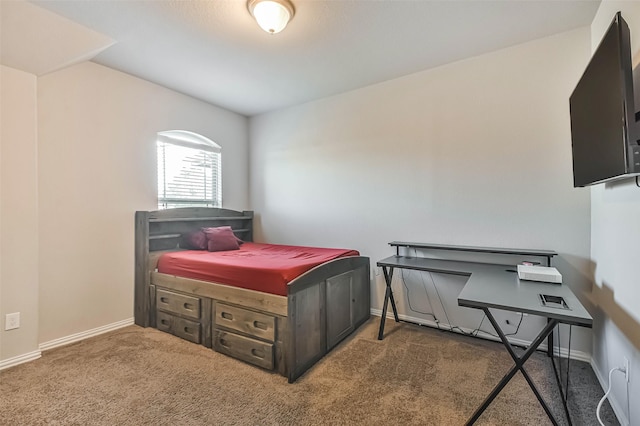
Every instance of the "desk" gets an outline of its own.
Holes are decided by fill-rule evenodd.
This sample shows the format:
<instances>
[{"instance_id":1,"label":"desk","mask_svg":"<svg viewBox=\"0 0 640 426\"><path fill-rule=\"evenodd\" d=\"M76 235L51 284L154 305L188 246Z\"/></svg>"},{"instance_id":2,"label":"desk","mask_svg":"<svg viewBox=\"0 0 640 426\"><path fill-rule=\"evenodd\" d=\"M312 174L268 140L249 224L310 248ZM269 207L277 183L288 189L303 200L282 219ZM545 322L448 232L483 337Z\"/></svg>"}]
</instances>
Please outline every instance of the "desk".
<instances>
[{"instance_id":1,"label":"desk","mask_svg":"<svg viewBox=\"0 0 640 426\"><path fill-rule=\"evenodd\" d=\"M408 250L412 248L416 249L434 251L452 251L457 252L480 253L495 255L501 255L518 256L532 258L527 260L533 261L535 259L545 259L546 266L552 266L552 259L559 254L551 250L527 249L496 247L482 247L472 246L450 245L427 243L422 243L398 241L389 242L390 246L395 247L396 251L396 255L400 255L400 249L403 248ZM553 357L553 333L548 336L548 349L547 353L549 357Z\"/></svg>"},{"instance_id":2,"label":"desk","mask_svg":"<svg viewBox=\"0 0 640 426\"><path fill-rule=\"evenodd\" d=\"M386 289L378 339L382 340L384 333L384 326L388 303L390 302L396 322L399 320L391 286L393 272L395 268L469 276L468 280L458 297L458 305L465 307L482 309L496 331L515 364L497 385L468 421L468 425L474 424L499 393L519 370L522 373L543 408L554 425L558 423L523 366L528 359L559 323L588 327L592 327L592 318L576 297L568 286L527 281L519 281L514 265L500 265L403 256L395 255L377 262L378 267L382 267L385 279ZM521 357L517 355L489 309L492 308L531 314L547 318L547 323ZM539 294L563 297L569 309L565 309L543 306ZM571 423L566 406L566 399L562 398L569 423Z\"/></svg>"}]
</instances>

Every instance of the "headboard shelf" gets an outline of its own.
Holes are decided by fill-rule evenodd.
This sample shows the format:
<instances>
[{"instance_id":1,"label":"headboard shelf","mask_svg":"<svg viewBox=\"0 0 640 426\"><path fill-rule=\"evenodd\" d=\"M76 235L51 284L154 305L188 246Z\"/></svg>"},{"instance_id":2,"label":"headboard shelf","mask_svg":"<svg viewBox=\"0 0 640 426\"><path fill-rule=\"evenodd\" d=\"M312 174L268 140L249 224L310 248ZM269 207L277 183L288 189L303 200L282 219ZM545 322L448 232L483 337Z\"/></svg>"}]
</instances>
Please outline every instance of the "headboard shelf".
<instances>
[{"instance_id":1,"label":"headboard shelf","mask_svg":"<svg viewBox=\"0 0 640 426\"><path fill-rule=\"evenodd\" d=\"M182 236L190 232L203 228L225 226L230 226L235 234L244 241L252 242L253 238L253 211L237 211L215 208L191 207L152 211L142 211L136 212L136 238L140 241L147 241L146 250L150 252L165 250L177 249Z\"/></svg>"},{"instance_id":2,"label":"headboard shelf","mask_svg":"<svg viewBox=\"0 0 640 426\"><path fill-rule=\"evenodd\" d=\"M251 216L219 216L215 217L206 217L184 218L175 218L177 217L169 218L153 218L149 219L149 223L166 222L176 222L201 221L214 220L218 221L227 220L250 220L254 218Z\"/></svg>"}]
</instances>

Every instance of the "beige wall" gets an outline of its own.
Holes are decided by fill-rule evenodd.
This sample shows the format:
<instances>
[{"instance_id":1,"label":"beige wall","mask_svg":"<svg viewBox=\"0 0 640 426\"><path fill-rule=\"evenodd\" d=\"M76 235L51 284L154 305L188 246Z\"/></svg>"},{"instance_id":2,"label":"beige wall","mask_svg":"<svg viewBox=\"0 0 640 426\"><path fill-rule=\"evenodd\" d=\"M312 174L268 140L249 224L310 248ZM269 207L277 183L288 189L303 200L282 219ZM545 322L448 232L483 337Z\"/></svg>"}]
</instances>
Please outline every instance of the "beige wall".
<instances>
[{"instance_id":1,"label":"beige wall","mask_svg":"<svg viewBox=\"0 0 640 426\"><path fill-rule=\"evenodd\" d=\"M5 66L0 66L0 239L0 361L38 351L38 250L37 183L36 76ZM5 314L21 312L21 324L19 329L5 331Z\"/></svg>"},{"instance_id":2,"label":"beige wall","mask_svg":"<svg viewBox=\"0 0 640 426\"><path fill-rule=\"evenodd\" d=\"M168 130L187 130L202 134L222 146L223 164L223 203L225 208L248 209L248 129L246 118L131 76L93 63L87 62L39 78L38 83L40 271L40 342L45 342L133 317L134 271L134 211L156 209L157 203L155 148L156 132Z\"/></svg>"},{"instance_id":3,"label":"beige wall","mask_svg":"<svg viewBox=\"0 0 640 426\"><path fill-rule=\"evenodd\" d=\"M599 308L595 313L593 363L594 368L604 386L608 386L608 373L611 368L623 366L625 356L630 362L630 383L626 383L623 375L617 372L613 377L613 388L610 400L622 424L640 424L640 408L638 396L640 392L640 268L638 245L640 238L640 191L633 178L617 182L591 186L592 236L591 253L595 269L596 286L593 297ZM640 110L640 3L628 1L603 1L591 26L591 48L595 50L617 11L621 11L630 28L633 62L635 68L635 83L636 111Z\"/></svg>"},{"instance_id":4,"label":"beige wall","mask_svg":"<svg viewBox=\"0 0 640 426\"><path fill-rule=\"evenodd\" d=\"M387 242L397 240L469 245L553 249L562 253L556 264L582 299L589 290L589 189L573 189L568 98L584 68L589 54L589 28L583 28L287 109L251 118L251 205L259 214L260 230L256 235L269 242L356 248L375 261L393 253ZM398 273L394 285L401 312L416 319L430 319L414 311L431 309L423 297L426 287L441 322L447 322L429 277L406 273L407 289L403 288ZM457 307L456 298L465 280L444 275L433 274L452 324L470 329L476 328L482 316L480 312ZM589 331L574 330L573 349L589 355L591 344ZM516 338L530 340L537 332L542 320L528 316ZM376 277L373 290L373 308L381 308L384 284L381 275ZM413 294L414 312L407 306L405 293ZM512 314L501 318L515 324L518 317ZM493 331L486 320L483 329Z\"/></svg>"}]
</instances>

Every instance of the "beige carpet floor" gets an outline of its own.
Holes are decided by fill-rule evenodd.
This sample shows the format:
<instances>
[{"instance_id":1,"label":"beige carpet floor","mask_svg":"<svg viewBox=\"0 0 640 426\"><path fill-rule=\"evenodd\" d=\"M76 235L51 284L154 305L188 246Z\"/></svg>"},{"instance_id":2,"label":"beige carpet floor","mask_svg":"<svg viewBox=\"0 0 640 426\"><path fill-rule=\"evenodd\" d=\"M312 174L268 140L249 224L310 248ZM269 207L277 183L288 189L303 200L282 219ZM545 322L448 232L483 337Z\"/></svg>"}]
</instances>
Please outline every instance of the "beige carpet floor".
<instances>
[{"instance_id":1,"label":"beige carpet floor","mask_svg":"<svg viewBox=\"0 0 640 426\"><path fill-rule=\"evenodd\" d=\"M398 325L389 320L384 341L376 340L378 318L373 318L293 384L288 384L285 378L249 365L153 329L132 326L44 353L41 359L0 372L0 425L462 425L511 365L511 359L500 344L410 325ZM544 425L551 424L519 372L476 424L483 425ZM575 425L596 424L594 411L601 392L587 363L572 362L573 391L580 403L573 409ZM549 361L542 353L536 353L525 366L559 417L563 416ZM608 425L616 423L607 406Z\"/></svg>"}]
</instances>

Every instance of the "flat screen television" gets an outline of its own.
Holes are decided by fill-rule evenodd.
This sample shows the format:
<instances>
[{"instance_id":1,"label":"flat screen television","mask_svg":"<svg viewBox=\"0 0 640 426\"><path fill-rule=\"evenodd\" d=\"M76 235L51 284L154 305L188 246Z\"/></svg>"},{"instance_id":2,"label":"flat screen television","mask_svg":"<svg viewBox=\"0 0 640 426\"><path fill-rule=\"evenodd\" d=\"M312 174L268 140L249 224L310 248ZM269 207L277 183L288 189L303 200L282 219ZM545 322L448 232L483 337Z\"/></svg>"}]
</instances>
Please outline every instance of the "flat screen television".
<instances>
[{"instance_id":1,"label":"flat screen television","mask_svg":"<svg viewBox=\"0 0 640 426\"><path fill-rule=\"evenodd\" d=\"M571 129L574 181L574 187L581 187L628 177L640 174L640 150L635 115L630 39L630 32L627 24L618 12L595 52L570 98Z\"/></svg>"}]
</instances>

